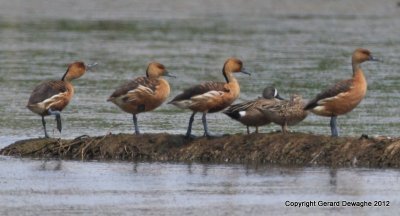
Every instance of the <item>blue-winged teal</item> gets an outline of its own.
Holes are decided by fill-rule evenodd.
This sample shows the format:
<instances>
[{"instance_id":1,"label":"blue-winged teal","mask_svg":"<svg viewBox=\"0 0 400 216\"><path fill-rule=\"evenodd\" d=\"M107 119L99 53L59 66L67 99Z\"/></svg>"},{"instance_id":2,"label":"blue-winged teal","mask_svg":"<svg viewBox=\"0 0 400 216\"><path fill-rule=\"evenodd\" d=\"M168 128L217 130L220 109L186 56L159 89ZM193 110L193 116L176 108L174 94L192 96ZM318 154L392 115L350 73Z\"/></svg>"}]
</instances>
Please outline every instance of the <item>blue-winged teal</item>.
<instances>
[{"instance_id":1,"label":"blue-winged teal","mask_svg":"<svg viewBox=\"0 0 400 216\"><path fill-rule=\"evenodd\" d=\"M250 132L249 127L252 126L256 128L255 133L258 133L258 127L271 123L271 119L265 115L258 109L265 105L270 105L274 104L278 101L284 99L279 96L277 89L273 87L266 87L263 92L263 97L258 99L254 100L233 105L229 106L223 113L227 115L233 119L238 121L247 126L247 134L251 133Z\"/></svg>"},{"instance_id":2,"label":"blue-winged teal","mask_svg":"<svg viewBox=\"0 0 400 216\"><path fill-rule=\"evenodd\" d=\"M272 104L266 104L262 106L259 109L263 114L273 122L281 126L283 133L287 133L287 127L299 123L307 117L308 112L304 110L305 103L300 95L292 94L290 100L279 100Z\"/></svg>"}]
</instances>

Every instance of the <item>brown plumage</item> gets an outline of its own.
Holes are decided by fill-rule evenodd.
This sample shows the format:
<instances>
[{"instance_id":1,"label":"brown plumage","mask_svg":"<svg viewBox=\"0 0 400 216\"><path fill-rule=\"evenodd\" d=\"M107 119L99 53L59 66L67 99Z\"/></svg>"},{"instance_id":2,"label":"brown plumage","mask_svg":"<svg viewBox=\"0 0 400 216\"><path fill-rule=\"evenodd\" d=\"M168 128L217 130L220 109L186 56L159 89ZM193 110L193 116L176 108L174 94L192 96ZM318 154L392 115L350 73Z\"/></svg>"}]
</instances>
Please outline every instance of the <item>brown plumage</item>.
<instances>
[{"instance_id":1,"label":"brown plumage","mask_svg":"<svg viewBox=\"0 0 400 216\"><path fill-rule=\"evenodd\" d=\"M352 61L353 75L351 79L341 81L332 86L319 94L312 100L306 105L305 109L310 111L318 115L324 116L331 117L331 124L330 122L332 136L338 136L337 126L336 119L338 115L342 115L347 113L354 109L357 105L361 102L365 95L367 90L367 82L363 72L360 66L360 64L366 61L378 61L372 55L369 50L359 48L354 51L352 55Z\"/></svg>"},{"instance_id":2,"label":"brown plumage","mask_svg":"<svg viewBox=\"0 0 400 216\"><path fill-rule=\"evenodd\" d=\"M258 110L264 106L272 105L283 99L279 96L278 92L275 88L271 87L266 87L263 92L263 97L258 99L229 106L223 113L227 115L233 119L238 121L245 125L246 125L248 134L250 133L249 126L252 126L256 128L255 133L258 133L258 127L271 123L271 119L267 116L263 114L263 112Z\"/></svg>"},{"instance_id":3,"label":"brown plumage","mask_svg":"<svg viewBox=\"0 0 400 216\"><path fill-rule=\"evenodd\" d=\"M44 130L45 137L49 137L46 130L46 123L43 116L51 115L55 115L57 122L57 129L61 132L62 129L60 113L69 103L74 93L74 88L71 81L80 77L88 70L92 67L98 63L90 65L86 65L82 62L74 62L68 66L68 68L61 80L53 81L47 81L43 82L34 88L33 92L32 92L27 105L27 108L38 115L42 116L42 122Z\"/></svg>"},{"instance_id":4,"label":"brown plumage","mask_svg":"<svg viewBox=\"0 0 400 216\"><path fill-rule=\"evenodd\" d=\"M350 111L351 110L343 110L339 107L338 109L334 109L334 107L335 103L327 104L325 107L325 103L337 96L337 95L348 92L350 91L353 85L354 81L353 79L348 79L350 80L343 80L331 86L324 91L320 93L311 101L307 104L306 109L311 109L320 106L324 103L324 107L315 109L316 110L312 111L319 115L325 116L340 115ZM360 94L360 96L366 95L365 94L365 93ZM364 85L363 81L359 84Z\"/></svg>"},{"instance_id":5,"label":"brown plumage","mask_svg":"<svg viewBox=\"0 0 400 216\"><path fill-rule=\"evenodd\" d=\"M124 111L133 115L133 120L136 134L140 133L137 123L137 119L136 114L153 110L161 105L166 99L170 93L170 87L167 81L160 76L170 76L164 65L156 62L153 62L148 65L146 72L146 77L139 77L124 84L117 88L111 96L106 100L112 102L122 109Z\"/></svg>"},{"instance_id":6,"label":"brown plumage","mask_svg":"<svg viewBox=\"0 0 400 216\"><path fill-rule=\"evenodd\" d=\"M225 63L222 70L223 76L225 77L226 83L222 82L207 82L188 88L182 93L176 96L170 103L180 108L193 110L193 112L190 118L188 129L186 134L187 138L191 136L191 129L195 114L199 111L203 113L202 121L204 126L205 136L210 136L207 125L206 114L220 111L232 104L235 99L239 96L240 90L239 83L233 75L233 73L239 72L250 74L244 70L242 61L236 58L229 58Z\"/></svg>"},{"instance_id":7,"label":"brown plumage","mask_svg":"<svg viewBox=\"0 0 400 216\"><path fill-rule=\"evenodd\" d=\"M192 87L187 89L181 94L175 97L170 103L171 103L181 108L188 108L194 111L201 112L207 112L211 113L220 111L230 105L238 96L240 89L234 85L231 85L234 87L231 93L230 87L226 83L209 81Z\"/></svg>"},{"instance_id":8,"label":"brown plumage","mask_svg":"<svg viewBox=\"0 0 400 216\"><path fill-rule=\"evenodd\" d=\"M71 84L61 80L55 80L53 81L47 81L43 82L37 86L36 86L31 95L28 102L28 108L32 108L36 107L38 103L42 102L47 99L51 98L52 96L57 95L61 93L66 93L68 99L70 99L74 91ZM41 109L34 113L36 113L40 115L48 115L47 110L48 105ZM66 106L62 106L55 108L53 104L53 110L57 110L60 111ZM64 100L60 100L62 101L58 101L57 100L58 104Z\"/></svg>"},{"instance_id":9,"label":"brown plumage","mask_svg":"<svg viewBox=\"0 0 400 216\"><path fill-rule=\"evenodd\" d=\"M293 94L289 100L278 100L274 103L262 105L259 109L264 115L268 119L276 124L281 125L283 133L287 133L287 126L295 125L305 119L309 112L304 110L305 104L301 96L299 95Z\"/></svg>"}]
</instances>

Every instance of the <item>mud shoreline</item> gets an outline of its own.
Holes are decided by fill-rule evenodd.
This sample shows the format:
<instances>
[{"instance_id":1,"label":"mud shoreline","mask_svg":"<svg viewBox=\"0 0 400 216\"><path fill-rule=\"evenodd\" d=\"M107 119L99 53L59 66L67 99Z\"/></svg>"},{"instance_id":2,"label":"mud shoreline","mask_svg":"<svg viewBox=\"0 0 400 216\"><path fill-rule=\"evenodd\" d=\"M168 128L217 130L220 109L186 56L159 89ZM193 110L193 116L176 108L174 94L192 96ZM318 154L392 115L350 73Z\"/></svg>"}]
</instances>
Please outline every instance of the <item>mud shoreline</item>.
<instances>
[{"instance_id":1,"label":"mud shoreline","mask_svg":"<svg viewBox=\"0 0 400 216\"><path fill-rule=\"evenodd\" d=\"M139 160L189 162L236 163L254 163L287 165L344 167L348 166L367 167L391 167L396 168L400 167L400 138L377 137L371 138L364 136L359 138L349 137L332 138L328 136L300 133L283 134L275 133L245 135L241 134L228 135L217 138L207 138L185 139L183 135L160 134L145 134L141 135L121 134L111 134L95 137L83 136L70 140L37 138L18 141L0 150L1 155L36 158L55 158L75 160L112 160L135 161Z\"/></svg>"}]
</instances>

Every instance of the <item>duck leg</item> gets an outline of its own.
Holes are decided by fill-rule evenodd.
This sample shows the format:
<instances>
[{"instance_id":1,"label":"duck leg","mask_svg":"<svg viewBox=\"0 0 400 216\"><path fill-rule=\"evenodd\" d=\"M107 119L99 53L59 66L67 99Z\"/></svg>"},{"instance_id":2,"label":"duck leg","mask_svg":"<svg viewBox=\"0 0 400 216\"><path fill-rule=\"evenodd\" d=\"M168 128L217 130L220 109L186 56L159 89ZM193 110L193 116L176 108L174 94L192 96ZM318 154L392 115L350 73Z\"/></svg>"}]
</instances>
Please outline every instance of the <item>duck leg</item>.
<instances>
[{"instance_id":1,"label":"duck leg","mask_svg":"<svg viewBox=\"0 0 400 216\"><path fill-rule=\"evenodd\" d=\"M204 129L204 136L211 137L211 135L209 134L207 122L206 115L208 113L204 112L202 117L202 121Z\"/></svg>"},{"instance_id":2,"label":"duck leg","mask_svg":"<svg viewBox=\"0 0 400 216\"><path fill-rule=\"evenodd\" d=\"M59 111L53 111L50 109L49 108L48 112L50 115L54 115L56 117L57 127L58 130L61 134L62 129L61 114L61 112Z\"/></svg>"},{"instance_id":3,"label":"duck leg","mask_svg":"<svg viewBox=\"0 0 400 216\"><path fill-rule=\"evenodd\" d=\"M217 137L221 137L224 135L218 134L210 134L208 130L208 126L206 116L207 113L205 112L204 114L203 112L202 121L204 129L204 135L202 135L210 138L213 137L215 138Z\"/></svg>"},{"instance_id":4,"label":"duck leg","mask_svg":"<svg viewBox=\"0 0 400 216\"><path fill-rule=\"evenodd\" d=\"M60 113L56 115L57 128L61 134L62 126L61 117Z\"/></svg>"},{"instance_id":5,"label":"duck leg","mask_svg":"<svg viewBox=\"0 0 400 216\"><path fill-rule=\"evenodd\" d=\"M338 137L337 123L336 119L337 121L337 116L331 116L330 124L331 130L331 136L334 137Z\"/></svg>"},{"instance_id":6,"label":"duck leg","mask_svg":"<svg viewBox=\"0 0 400 216\"><path fill-rule=\"evenodd\" d=\"M247 127L247 134L250 134L250 131L249 126L245 126Z\"/></svg>"},{"instance_id":7,"label":"duck leg","mask_svg":"<svg viewBox=\"0 0 400 216\"><path fill-rule=\"evenodd\" d=\"M258 126L256 126L256 128L255 133L259 133L258 130Z\"/></svg>"},{"instance_id":8,"label":"duck leg","mask_svg":"<svg viewBox=\"0 0 400 216\"><path fill-rule=\"evenodd\" d=\"M282 133L285 134L286 134L288 130L287 127L287 123L285 122L282 126Z\"/></svg>"},{"instance_id":9,"label":"duck leg","mask_svg":"<svg viewBox=\"0 0 400 216\"><path fill-rule=\"evenodd\" d=\"M140 134L140 132L138 126L136 114L133 114L133 120L135 133L136 135Z\"/></svg>"},{"instance_id":10,"label":"duck leg","mask_svg":"<svg viewBox=\"0 0 400 216\"><path fill-rule=\"evenodd\" d=\"M45 135L45 138L49 138L48 133L47 135L46 124L44 117L43 115L42 117L42 123Z\"/></svg>"},{"instance_id":11,"label":"duck leg","mask_svg":"<svg viewBox=\"0 0 400 216\"><path fill-rule=\"evenodd\" d=\"M185 137L188 138L192 137L191 136L192 124L194 120L194 117L197 112L193 112L189 120L189 123L186 135Z\"/></svg>"}]
</instances>

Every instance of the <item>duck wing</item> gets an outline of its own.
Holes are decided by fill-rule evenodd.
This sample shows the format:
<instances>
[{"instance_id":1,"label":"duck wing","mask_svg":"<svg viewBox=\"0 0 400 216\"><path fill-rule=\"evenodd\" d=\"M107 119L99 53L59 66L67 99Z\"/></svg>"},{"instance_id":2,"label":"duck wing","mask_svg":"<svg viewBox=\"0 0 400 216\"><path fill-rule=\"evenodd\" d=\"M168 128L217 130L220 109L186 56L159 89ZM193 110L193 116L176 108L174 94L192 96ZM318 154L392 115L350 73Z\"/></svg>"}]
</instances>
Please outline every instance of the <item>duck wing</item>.
<instances>
[{"instance_id":1,"label":"duck wing","mask_svg":"<svg viewBox=\"0 0 400 216\"><path fill-rule=\"evenodd\" d=\"M350 90L352 87L353 80L351 79L347 80L344 80L339 82L323 91L319 94L312 100L306 105L304 109L307 110L312 109L320 105L325 101L333 98L337 96Z\"/></svg>"},{"instance_id":2,"label":"duck wing","mask_svg":"<svg viewBox=\"0 0 400 216\"><path fill-rule=\"evenodd\" d=\"M112 94L109 98L108 100L110 100L113 98L117 98L126 95L134 95L140 93L155 94L156 89L160 82L156 79L149 79L146 77L139 77L126 83L117 88Z\"/></svg>"},{"instance_id":3,"label":"duck wing","mask_svg":"<svg viewBox=\"0 0 400 216\"><path fill-rule=\"evenodd\" d=\"M168 103L171 103L184 100L188 100L194 97L207 94L217 94L228 93L229 89L225 87L226 83L220 82L206 82L201 84L193 86L183 91L184 92L178 95L172 100Z\"/></svg>"},{"instance_id":4,"label":"duck wing","mask_svg":"<svg viewBox=\"0 0 400 216\"><path fill-rule=\"evenodd\" d=\"M58 80L56 81L47 81L43 82L37 86L36 86L31 95L29 99L28 104L36 104L44 101L54 96L67 91L67 88L64 81Z\"/></svg>"}]
</instances>

